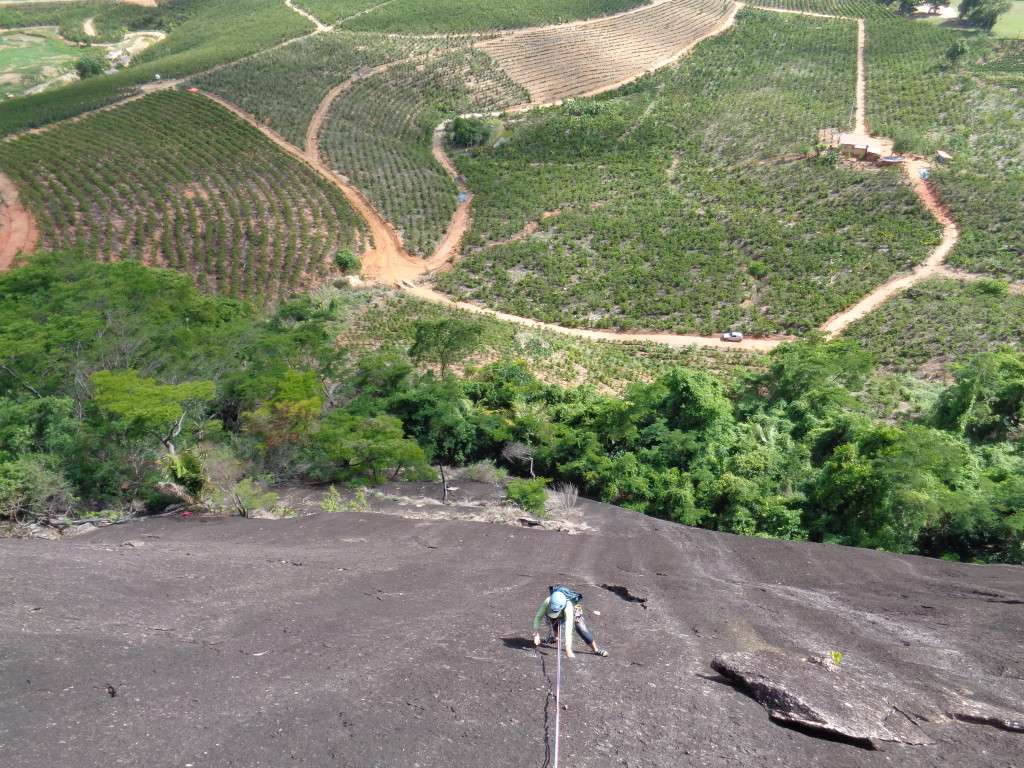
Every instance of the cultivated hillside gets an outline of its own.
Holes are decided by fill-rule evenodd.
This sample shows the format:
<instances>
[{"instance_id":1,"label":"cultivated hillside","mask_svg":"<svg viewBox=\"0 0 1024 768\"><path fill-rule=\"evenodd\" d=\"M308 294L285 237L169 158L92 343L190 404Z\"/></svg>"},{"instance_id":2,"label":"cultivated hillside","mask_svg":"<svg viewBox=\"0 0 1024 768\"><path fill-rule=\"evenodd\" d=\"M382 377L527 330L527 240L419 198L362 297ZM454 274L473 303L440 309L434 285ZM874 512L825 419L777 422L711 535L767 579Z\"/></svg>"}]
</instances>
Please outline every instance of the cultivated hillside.
<instances>
[{"instance_id":1,"label":"cultivated hillside","mask_svg":"<svg viewBox=\"0 0 1024 768\"><path fill-rule=\"evenodd\" d=\"M609 658L581 651L561 668L560 766L603 766L1020 766L1024 692L1019 635L1024 573L1020 567L969 565L832 546L748 538L691 529L597 503L585 503L581 534L431 518L430 504L415 509L423 520L363 511L273 521L167 516L103 529L66 541L0 541L0 576L5 582L0 638L5 654L0 666L0 764L25 768L112 766L335 766L401 768L553 765L555 656L551 649L534 650L528 639L533 614L549 583L564 582L583 592L592 627ZM811 708L852 702L849 713L875 728L873 738L855 743L774 724L761 706L710 667L713 659L753 651L749 664L767 670ZM831 651L844 654L836 670L801 661ZM398 511L393 502L373 501L379 511ZM953 717L987 720L997 725L968 724Z\"/></svg>"}]
</instances>

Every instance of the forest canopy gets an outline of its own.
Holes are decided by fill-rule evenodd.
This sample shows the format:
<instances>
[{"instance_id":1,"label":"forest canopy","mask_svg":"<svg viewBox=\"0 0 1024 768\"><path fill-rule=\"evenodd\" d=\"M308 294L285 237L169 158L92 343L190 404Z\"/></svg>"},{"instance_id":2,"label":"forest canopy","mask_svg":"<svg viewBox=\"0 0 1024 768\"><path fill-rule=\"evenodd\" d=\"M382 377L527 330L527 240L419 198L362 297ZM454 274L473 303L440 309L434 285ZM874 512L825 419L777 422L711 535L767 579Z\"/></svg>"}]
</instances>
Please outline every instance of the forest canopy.
<instances>
[{"instance_id":1,"label":"forest canopy","mask_svg":"<svg viewBox=\"0 0 1024 768\"><path fill-rule=\"evenodd\" d=\"M336 345L352 294L333 289L285 302L268 315L242 302L199 293L187 277L129 261L100 264L77 252L40 254L0 279L0 512L9 522L79 514L97 509L158 510L182 498L232 497L236 490L288 481L374 484L389 479L428 479L436 468L489 460L525 476L527 463L509 457L508 445L524 446L536 475L576 484L582 494L663 518L741 534L838 543L981 562L1024 563L1024 491L1020 423L1024 401L1024 356L1007 350L984 353L960 365L930 412L913 419L878 419L862 404L861 391L875 369L872 356L850 341L806 340L778 347L765 368L726 384L710 372L674 367L651 383L634 383L620 396L540 381L523 361L507 353L479 367L455 364L485 343L508 350L502 324L455 315L418 322L413 346L359 352Z\"/></svg>"}]
</instances>

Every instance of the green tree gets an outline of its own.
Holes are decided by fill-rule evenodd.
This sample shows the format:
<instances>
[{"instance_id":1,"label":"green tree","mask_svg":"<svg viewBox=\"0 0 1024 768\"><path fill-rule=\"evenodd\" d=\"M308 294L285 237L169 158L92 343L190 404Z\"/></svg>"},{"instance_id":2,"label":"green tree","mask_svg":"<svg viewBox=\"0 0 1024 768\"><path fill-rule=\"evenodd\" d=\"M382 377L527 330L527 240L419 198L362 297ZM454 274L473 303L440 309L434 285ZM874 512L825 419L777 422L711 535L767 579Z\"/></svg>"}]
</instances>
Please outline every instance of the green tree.
<instances>
[{"instance_id":1,"label":"green tree","mask_svg":"<svg viewBox=\"0 0 1024 768\"><path fill-rule=\"evenodd\" d=\"M216 386L210 381L185 382L177 385L158 384L155 380L140 378L136 370L114 371L105 370L94 373L90 378L96 390L95 401L100 408L124 420L131 429L157 438L168 455L176 454L174 442L182 432L189 414L199 409L213 398Z\"/></svg>"},{"instance_id":2,"label":"green tree","mask_svg":"<svg viewBox=\"0 0 1024 768\"><path fill-rule=\"evenodd\" d=\"M484 119L476 118L456 117L452 122L450 130L451 142L458 146L465 147L478 146L486 141L490 134L490 126Z\"/></svg>"},{"instance_id":3,"label":"green tree","mask_svg":"<svg viewBox=\"0 0 1024 768\"><path fill-rule=\"evenodd\" d=\"M110 65L101 54L91 53L77 59L75 63L75 69L80 79L85 79L102 74Z\"/></svg>"},{"instance_id":4,"label":"green tree","mask_svg":"<svg viewBox=\"0 0 1024 768\"><path fill-rule=\"evenodd\" d=\"M967 43L964 39L960 38L951 43L945 52L945 57L950 63L955 64L968 54L970 49Z\"/></svg>"},{"instance_id":5,"label":"green tree","mask_svg":"<svg viewBox=\"0 0 1024 768\"><path fill-rule=\"evenodd\" d=\"M366 480L382 482L386 471L392 471L396 478L402 470L410 470L419 478L429 473L424 452L414 441L406 437L401 420L385 414L369 418L335 409L326 417L314 436L314 440L329 461L328 479L343 481Z\"/></svg>"},{"instance_id":6,"label":"green tree","mask_svg":"<svg viewBox=\"0 0 1024 768\"><path fill-rule=\"evenodd\" d=\"M456 362L463 361L486 343L494 340L499 331L498 327L493 323L483 319L460 316L454 316L435 320L427 319L415 321L414 340L409 350L410 357L419 362L431 362L440 364L440 372L443 377L449 366Z\"/></svg>"},{"instance_id":7,"label":"green tree","mask_svg":"<svg viewBox=\"0 0 1024 768\"><path fill-rule=\"evenodd\" d=\"M1010 0L977 0L967 12L963 13L964 2L960 6L961 17L965 19L972 24L986 31L991 31L998 20L999 16L1009 11L1012 7Z\"/></svg>"},{"instance_id":8,"label":"green tree","mask_svg":"<svg viewBox=\"0 0 1024 768\"><path fill-rule=\"evenodd\" d=\"M921 538L941 526L946 518L956 519L969 514L978 500L970 491L975 475L971 457L964 444L946 433L916 425L904 430L894 426L864 423L853 431L848 441L837 447L824 465L813 489L814 513L810 524L817 538L898 552L914 552Z\"/></svg>"},{"instance_id":9,"label":"green tree","mask_svg":"<svg viewBox=\"0 0 1024 768\"><path fill-rule=\"evenodd\" d=\"M934 415L934 422L937 427L965 434L975 440L988 442L1006 439L1019 433L1024 413L1024 355L1006 351L984 353L963 364L954 366L955 384L940 395Z\"/></svg>"}]
</instances>

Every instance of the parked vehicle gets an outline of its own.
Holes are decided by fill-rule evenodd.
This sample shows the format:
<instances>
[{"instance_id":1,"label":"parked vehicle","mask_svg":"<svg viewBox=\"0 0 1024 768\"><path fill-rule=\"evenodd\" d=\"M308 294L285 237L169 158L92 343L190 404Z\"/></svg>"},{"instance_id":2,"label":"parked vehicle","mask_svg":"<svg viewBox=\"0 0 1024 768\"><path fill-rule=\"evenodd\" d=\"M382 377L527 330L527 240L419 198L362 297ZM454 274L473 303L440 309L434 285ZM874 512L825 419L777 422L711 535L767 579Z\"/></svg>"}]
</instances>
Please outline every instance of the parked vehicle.
<instances>
[{"instance_id":1,"label":"parked vehicle","mask_svg":"<svg viewBox=\"0 0 1024 768\"><path fill-rule=\"evenodd\" d=\"M744 338L744 333L737 331L729 331L722 335L721 339L725 341L741 342Z\"/></svg>"}]
</instances>

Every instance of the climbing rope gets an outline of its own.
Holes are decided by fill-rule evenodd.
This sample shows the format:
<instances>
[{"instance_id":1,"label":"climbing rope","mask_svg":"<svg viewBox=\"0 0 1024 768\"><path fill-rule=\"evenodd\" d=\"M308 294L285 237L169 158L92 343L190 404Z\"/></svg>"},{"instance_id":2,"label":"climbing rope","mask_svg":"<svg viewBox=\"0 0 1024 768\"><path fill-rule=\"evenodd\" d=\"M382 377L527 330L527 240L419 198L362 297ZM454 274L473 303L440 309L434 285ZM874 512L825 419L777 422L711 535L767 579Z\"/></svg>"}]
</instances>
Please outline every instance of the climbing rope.
<instances>
[{"instance_id":1,"label":"climbing rope","mask_svg":"<svg viewBox=\"0 0 1024 768\"><path fill-rule=\"evenodd\" d=\"M554 768L558 768L559 762L559 746L560 724L560 681L561 659L561 638L562 632L559 630L558 635L556 651L556 688L555 703L556 707L555 728L554 753Z\"/></svg>"}]
</instances>

